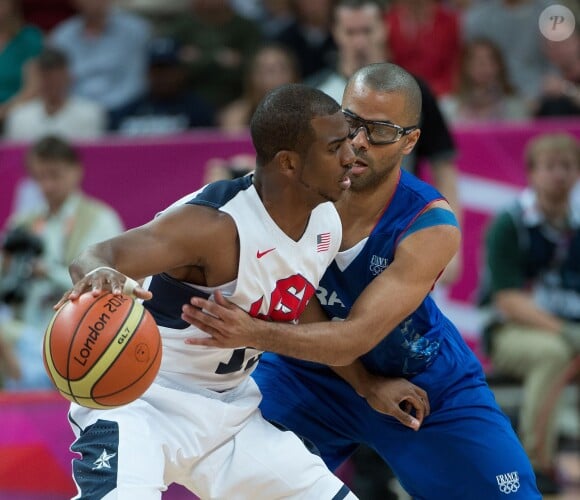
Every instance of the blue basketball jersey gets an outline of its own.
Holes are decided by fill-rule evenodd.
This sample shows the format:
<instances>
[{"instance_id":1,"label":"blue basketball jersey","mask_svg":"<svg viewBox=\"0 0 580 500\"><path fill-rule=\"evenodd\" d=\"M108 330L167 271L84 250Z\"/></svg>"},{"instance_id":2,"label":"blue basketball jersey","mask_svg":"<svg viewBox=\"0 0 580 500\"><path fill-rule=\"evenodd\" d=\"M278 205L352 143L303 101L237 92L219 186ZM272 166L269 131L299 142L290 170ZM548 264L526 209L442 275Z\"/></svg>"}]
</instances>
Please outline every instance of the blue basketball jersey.
<instances>
[{"instance_id":1,"label":"blue basketball jersey","mask_svg":"<svg viewBox=\"0 0 580 500\"><path fill-rule=\"evenodd\" d=\"M441 312L428 295L415 311L390 332L385 331L385 338L361 359L370 372L387 376L403 376L425 390L429 396L431 411L418 432L414 432L391 417L375 411L354 389L327 366L266 353L253 375L264 396L260 409L265 417L290 429L312 444L331 468L336 468L362 443L374 449L390 466L406 490L416 500L498 500L510 493L510 498L525 500L539 499L532 467L506 416L502 414L486 381L480 364L455 327ZM457 223L451 211L432 206L441 196L434 188L403 171L395 193L369 236L349 249L339 253L323 277L318 289L318 297L328 315L334 319L344 319L359 296L369 283L392 263L398 245L413 232L436 225Z\"/></svg>"},{"instance_id":2,"label":"blue basketball jersey","mask_svg":"<svg viewBox=\"0 0 580 500\"><path fill-rule=\"evenodd\" d=\"M343 319L348 315L352 306L362 292L372 280L392 263L397 247L404 238L419 228L425 227L419 219L433 203L444 198L435 188L402 170L399 184L390 202L368 238L348 250L340 252L321 280L317 294L320 301L329 317ZM409 376L419 373L432 364L438 352L444 324L448 322L429 295L418 308L381 341L375 348L361 358L366 366L373 373L389 376ZM458 224L451 211L434 208L427 224Z\"/></svg>"}]
</instances>

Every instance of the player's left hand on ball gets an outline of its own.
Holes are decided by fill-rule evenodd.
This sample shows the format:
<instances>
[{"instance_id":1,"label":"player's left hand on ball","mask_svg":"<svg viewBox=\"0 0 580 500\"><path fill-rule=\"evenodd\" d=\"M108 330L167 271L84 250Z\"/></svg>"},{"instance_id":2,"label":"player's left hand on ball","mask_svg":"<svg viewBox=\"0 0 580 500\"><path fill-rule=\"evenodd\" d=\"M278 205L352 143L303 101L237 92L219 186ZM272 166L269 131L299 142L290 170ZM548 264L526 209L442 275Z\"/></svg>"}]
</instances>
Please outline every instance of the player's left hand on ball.
<instances>
[{"instance_id":1,"label":"player's left hand on ball","mask_svg":"<svg viewBox=\"0 0 580 500\"><path fill-rule=\"evenodd\" d=\"M210 335L212 337L202 338L193 337L185 340L186 344L226 348L246 347L252 345L253 333L255 329L255 320L244 311L223 297L222 293L217 291L214 296L215 302L198 297L192 297L189 304L185 304L182 308L182 319Z\"/></svg>"},{"instance_id":2,"label":"player's left hand on ball","mask_svg":"<svg viewBox=\"0 0 580 500\"><path fill-rule=\"evenodd\" d=\"M429 401L427 393L422 389L404 378L392 378L376 377L373 382L368 388L366 396L367 401L372 408L379 412L392 416L398 420L404 425L414 430L418 430L422 424L425 417L429 416L430 410Z\"/></svg>"}]
</instances>

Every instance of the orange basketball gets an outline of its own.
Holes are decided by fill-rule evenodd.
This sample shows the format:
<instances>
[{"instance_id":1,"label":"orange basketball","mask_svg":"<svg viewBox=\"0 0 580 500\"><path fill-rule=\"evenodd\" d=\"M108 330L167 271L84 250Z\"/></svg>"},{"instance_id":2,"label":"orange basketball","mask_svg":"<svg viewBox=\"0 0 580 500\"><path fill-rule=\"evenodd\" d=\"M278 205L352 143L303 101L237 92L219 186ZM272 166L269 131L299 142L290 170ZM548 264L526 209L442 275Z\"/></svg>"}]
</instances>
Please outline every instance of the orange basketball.
<instances>
[{"instance_id":1,"label":"orange basketball","mask_svg":"<svg viewBox=\"0 0 580 500\"><path fill-rule=\"evenodd\" d=\"M101 409L111 408L130 403L142 395L150 386L159 370L162 350L160 333L153 318L140 302L126 295L115 295L108 292L95 297L90 294L82 294L78 300L66 302L55 314L45 332L43 348L43 357L46 370L56 387L65 398L86 407Z\"/></svg>"}]
</instances>

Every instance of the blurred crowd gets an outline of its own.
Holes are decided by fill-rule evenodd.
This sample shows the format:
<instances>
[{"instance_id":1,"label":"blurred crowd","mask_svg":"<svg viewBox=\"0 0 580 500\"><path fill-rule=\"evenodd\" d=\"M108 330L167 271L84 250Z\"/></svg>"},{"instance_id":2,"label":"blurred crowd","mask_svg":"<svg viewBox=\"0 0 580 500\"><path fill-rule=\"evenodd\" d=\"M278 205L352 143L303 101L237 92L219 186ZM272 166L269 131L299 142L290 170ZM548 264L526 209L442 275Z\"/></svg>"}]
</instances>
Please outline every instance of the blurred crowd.
<instances>
[{"instance_id":1,"label":"blurred crowd","mask_svg":"<svg viewBox=\"0 0 580 500\"><path fill-rule=\"evenodd\" d=\"M123 223L113 209L81 192L82 164L73 143L110 136L164 136L207 128L231 132L245 132L257 104L268 91L284 83L301 82L318 87L340 102L347 79L363 65L386 61L400 65L418 78L423 98L420 142L404 167L413 172L422 159L430 165L433 182L461 217L454 160L457 153L451 130L472 124L529 120L580 115L580 4L579 0L287 0L0 0L0 140L27 144L26 168L28 180L18 188L14 213L5 229L0 290L0 388L25 389L51 387L41 365L26 360L39 359L41 337L55 301L68 287L67 265L79 248L121 232ZM524 439L530 455L538 451L533 435L539 400L550 390L549 383L578 352L577 340L573 348L556 346L553 357L543 343L536 343L537 360L530 353L525 369L519 350L532 344L511 331L511 347L490 352L497 367L524 381L533 379L542 359L549 364L523 409ZM575 183L580 165L577 139L565 137L543 144L529 169L530 189L546 186L531 174L550 164L565 166L567 184ZM544 37L537 25L544 9L555 3L570 9L578 26L562 41ZM240 175L251 169L253 158L239 156L229 165L218 159L207 165L207 180ZM28 258L41 256L29 270L35 284L23 291L15 278ZM580 302L576 311L560 317L575 339L580 339ZM549 473L556 444L552 424L549 444L544 444L542 470ZM460 254L441 278L450 284L462 273ZM501 247L490 265L499 284L504 278ZM579 234L577 218L553 238L569 241L569 234ZM536 329L559 330L561 322L535 324ZM557 195L566 201L560 215L564 221L570 188ZM496 229L504 242L511 238L509 223L506 236ZM530 327L529 320L516 317L515 321ZM494 305L508 315L503 301ZM488 241L488 252L493 253L493 241ZM512 279L523 286L523 276ZM390 498L382 491L376 498ZM492 293L502 293L498 284ZM565 148L565 159L557 157Z\"/></svg>"},{"instance_id":2,"label":"blurred crowd","mask_svg":"<svg viewBox=\"0 0 580 500\"><path fill-rule=\"evenodd\" d=\"M541 12L554 1L544 0L380 0L368 2L315 0L0 0L0 119L4 139L31 141L48 131L74 139L94 138L104 134L157 135L176 133L199 127L219 127L226 130L245 129L254 107L264 93L281 83L301 81L330 90L341 100L341 80L366 63L388 60L403 67L422 80L435 96L446 119L452 124L485 120L514 120L557 115L577 115L580 108L580 36L577 31L563 41L551 41L541 35L537 25ZM375 26L364 15L341 14L341 10L376 4L381 10ZM578 0L562 0L557 3L578 12Z\"/></svg>"}]
</instances>

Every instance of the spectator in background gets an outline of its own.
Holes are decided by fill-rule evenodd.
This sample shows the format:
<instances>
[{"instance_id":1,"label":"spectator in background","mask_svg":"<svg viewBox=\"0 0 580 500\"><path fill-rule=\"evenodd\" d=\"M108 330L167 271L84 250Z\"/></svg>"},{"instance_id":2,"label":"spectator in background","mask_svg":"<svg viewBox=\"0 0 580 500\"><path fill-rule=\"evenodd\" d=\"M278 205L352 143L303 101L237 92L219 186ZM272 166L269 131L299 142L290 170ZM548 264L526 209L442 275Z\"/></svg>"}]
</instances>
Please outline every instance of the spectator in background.
<instances>
[{"instance_id":1,"label":"spectator in background","mask_svg":"<svg viewBox=\"0 0 580 500\"><path fill-rule=\"evenodd\" d=\"M99 137L104 133L106 122L106 114L104 109L98 104L83 98L70 95L70 89L71 79L66 54L60 50L48 47L40 54L36 61L39 83L39 97L18 105L12 108L7 117L5 131L5 138L13 140L28 141L36 140L46 135L53 134L59 135L68 139L86 139Z\"/></svg>"},{"instance_id":2,"label":"spectator in background","mask_svg":"<svg viewBox=\"0 0 580 500\"><path fill-rule=\"evenodd\" d=\"M177 134L198 127L210 127L214 125L215 121L213 108L199 96L188 89L187 84L187 69L179 57L179 47L175 39L164 37L158 37L151 42L149 49L148 89L144 94L128 105L111 114L111 129L119 134L133 136Z\"/></svg>"},{"instance_id":3,"label":"spectator in background","mask_svg":"<svg viewBox=\"0 0 580 500\"><path fill-rule=\"evenodd\" d=\"M502 53L493 42L486 39L472 39L464 48L461 64L459 87L456 93L441 98L439 102L448 122L473 122L489 120L523 120L529 116L530 112L526 103L514 90L509 81Z\"/></svg>"},{"instance_id":4,"label":"spectator in background","mask_svg":"<svg viewBox=\"0 0 580 500\"><path fill-rule=\"evenodd\" d=\"M294 20L294 14L292 4L292 0L230 0L232 7L237 13L258 23L266 40L271 40L290 25Z\"/></svg>"},{"instance_id":5,"label":"spectator in background","mask_svg":"<svg viewBox=\"0 0 580 500\"><path fill-rule=\"evenodd\" d=\"M547 68L547 62L541 51L541 42L542 36L538 27L538 22L541 12L550 4L550 0L488 0L474 3L467 9L464 19L463 32L466 40L484 37L496 44L501 51L507 64L509 80L520 94L528 100L536 99L540 91L542 76Z\"/></svg>"},{"instance_id":6,"label":"spectator in background","mask_svg":"<svg viewBox=\"0 0 580 500\"><path fill-rule=\"evenodd\" d=\"M298 63L292 51L279 44L265 44L252 57L248 64L244 81L244 92L242 97L224 108L221 112L219 118L219 124L222 129L228 131L237 131L249 128L250 119L258 104L269 91L281 85L289 83L298 83L300 79Z\"/></svg>"},{"instance_id":7,"label":"spectator in background","mask_svg":"<svg viewBox=\"0 0 580 500\"><path fill-rule=\"evenodd\" d=\"M20 366L12 344L0 334L0 390L2 390L4 386L4 381L6 378L11 379L17 379L21 377Z\"/></svg>"},{"instance_id":8,"label":"spectator in background","mask_svg":"<svg viewBox=\"0 0 580 500\"><path fill-rule=\"evenodd\" d=\"M156 36L160 34L177 18L181 16L186 15L189 10L191 0L115 0L117 6L140 16L148 20Z\"/></svg>"},{"instance_id":9,"label":"spectator in background","mask_svg":"<svg viewBox=\"0 0 580 500\"><path fill-rule=\"evenodd\" d=\"M22 11L24 19L29 23L41 29L43 33L49 33L56 25L75 14L75 10L71 0L20 0L22 4Z\"/></svg>"},{"instance_id":10,"label":"spectator in background","mask_svg":"<svg viewBox=\"0 0 580 500\"><path fill-rule=\"evenodd\" d=\"M552 67L548 74L543 78L542 94L537 104L535 115L539 117L550 116L574 116L580 114L580 32L577 28L568 39L556 42L544 39L544 51Z\"/></svg>"},{"instance_id":11,"label":"spectator in background","mask_svg":"<svg viewBox=\"0 0 580 500\"><path fill-rule=\"evenodd\" d=\"M383 21L383 11L380 3L374 0L337 0L334 5L332 16L332 32L338 48L336 67L331 67L312 77L308 82L327 93L341 103L343 92L348 78L363 66L372 63L385 61L385 25ZM403 168L416 174L420 161L428 161L434 185L448 200L460 221L461 213L458 196L457 171L454 163L455 147L452 137L439 108L435 97L427 85L417 78L422 94L422 107L420 124L421 136L413 151L403 159ZM459 254L447 267L439 283L451 283L458 278L461 268Z\"/></svg>"},{"instance_id":12,"label":"spectator in background","mask_svg":"<svg viewBox=\"0 0 580 500\"><path fill-rule=\"evenodd\" d=\"M0 126L11 108L17 104L25 101L35 96L37 90L35 68L31 61L42 51L43 35L38 28L24 23L20 10L20 0L0 0Z\"/></svg>"},{"instance_id":13,"label":"spectator in background","mask_svg":"<svg viewBox=\"0 0 580 500\"><path fill-rule=\"evenodd\" d=\"M50 37L51 44L65 52L68 58L73 78L72 91L74 95L88 99L100 104L109 111L122 107L141 94L145 86L147 44L150 37L150 27L145 21L137 16L112 7L113 0L74 0L79 13L56 27Z\"/></svg>"},{"instance_id":14,"label":"spectator in background","mask_svg":"<svg viewBox=\"0 0 580 500\"><path fill-rule=\"evenodd\" d=\"M522 379L524 392L519 419L519 435L535 469L539 488L544 494L558 493L559 488L553 468L557 443L557 408L546 404L560 377L565 373L572 358L580 353L580 212L571 202L571 194L580 172L580 150L578 140L572 136L555 133L536 137L527 146L525 156L529 185L510 208L500 213L489 227L486 237L486 272L483 286L485 298L484 303L491 301L494 312L492 324L486 331L486 339L495 371ZM543 419L548 423L548 430L544 441L538 431ZM551 415L544 414L551 409Z\"/></svg>"},{"instance_id":15,"label":"spectator in background","mask_svg":"<svg viewBox=\"0 0 580 500\"><path fill-rule=\"evenodd\" d=\"M14 339L21 374L19 379L6 380L6 388L14 390L36 389L52 387L43 367L41 355L42 337L47 324L54 313L53 306L70 286L68 266L76 255L88 245L107 239L121 232L123 227L119 217L112 208L84 194L80 188L84 169L76 152L67 142L55 136L48 136L31 145L26 158L27 172L40 186L47 203L47 209L18 215L10 220L3 246L2 295L3 302L9 304L12 314L0 323L0 336ZM12 290L7 287L8 283L14 284Z\"/></svg>"},{"instance_id":16,"label":"spectator in background","mask_svg":"<svg viewBox=\"0 0 580 500\"><path fill-rule=\"evenodd\" d=\"M387 29L387 48L392 62L403 67L416 76L422 78L438 97L451 93L456 88L462 42L459 17L457 13L443 5L437 0L397 0L388 8L385 18Z\"/></svg>"},{"instance_id":17,"label":"spectator in background","mask_svg":"<svg viewBox=\"0 0 580 500\"><path fill-rule=\"evenodd\" d=\"M283 44L293 51L298 59L302 76L306 78L332 64L333 59L336 48L332 35L329 21L332 9L331 0L290 0L293 11L294 21L285 29L272 39Z\"/></svg>"},{"instance_id":18,"label":"spectator in background","mask_svg":"<svg viewBox=\"0 0 580 500\"><path fill-rule=\"evenodd\" d=\"M263 0L263 15L260 24L265 38L273 40L282 32L291 25L294 20L294 15L291 4L291 0Z\"/></svg>"},{"instance_id":19,"label":"spectator in background","mask_svg":"<svg viewBox=\"0 0 580 500\"><path fill-rule=\"evenodd\" d=\"M217 109L240 97L242 90L244 64L254 52L263 38L259 26L255 23L238 15L231 7L228 0L191 0L190 14L182 16L169 25L165 34L177 40L182 47L181 56L188 69L190 87Z\"/></svg>"}]
</instances>

